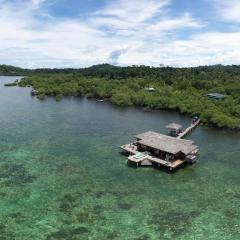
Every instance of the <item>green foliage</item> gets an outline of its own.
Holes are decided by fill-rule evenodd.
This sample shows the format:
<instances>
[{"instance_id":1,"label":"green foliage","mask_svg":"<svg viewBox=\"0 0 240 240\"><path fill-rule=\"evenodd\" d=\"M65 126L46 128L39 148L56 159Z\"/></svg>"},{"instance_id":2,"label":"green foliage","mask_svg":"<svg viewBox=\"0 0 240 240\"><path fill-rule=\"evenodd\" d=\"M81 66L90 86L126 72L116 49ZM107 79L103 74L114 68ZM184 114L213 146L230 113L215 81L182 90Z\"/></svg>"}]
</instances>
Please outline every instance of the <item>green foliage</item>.
<instances>
[{"instance_id":1,"label":"green foliage","mask_svg":"<svg viewBox=\"0 0 240 240\"><path fill-rule=\"evenodd\" d=\"M127 91L128 93L121 91L116 91L113 95L111 99L112 103L113 103L119 106L129 106L133 105L131 98L131 92Z\"/></svg>"},{"instance_id":2,"label":"green foliage","mask_svg":"<svg viewBox=\"0 0 240 240\"><path fill-rule=\"evenodd\" d=\"M55 98L57 100L55 101L59 101L63 98L63 94L59 93L61 94L57 94Z\"/></svg>"},{"instance_id":3,"label":"green foliage","mask_svg":"<svg viewBox=\"0 0 240 240\"><path fill-rule=\"evenodd\" d=\"M138 106L150 109L168 109L191 115L199 115L203 123L221 128L226 127L240 130L240 66L220 66L189 68L153 68L144 66L122 67L116 67L109 65L101 65L83 69L72 69L35 70L34 74L21 80L19 86L31 86L39 92L38 98L43 99L46 95L55 96L58 101L64 96L85 96L100 99L108 99L114 104L120 106ZM217 92L229 95L225 100L212 100L207 98L206 94L212 92ZM152 92L146 89L152 87L156 90Z\"/></svg>"},{"instance_id":4,"label":"green foliage","mask_svg":"<svg viewBox=\"0 0 240 240\"><path fill-rule=\"evenodd\" d=\"M40 100L44 100L46 97L46 95L42 93L39 93L37 96L38 99Z\"/></svg>"},{"instance_id":5,"label":"green foliage","mask_svg":"<svg viewBox=\"0 0 240 240\"><path fill-rule=\"evenodd\" d=\"M20 76L27 75L27 72L28 74L30 70L24 69L17 67L6 65L0 65L0 75L5 76Z\"/></svg>"}]
</instances>

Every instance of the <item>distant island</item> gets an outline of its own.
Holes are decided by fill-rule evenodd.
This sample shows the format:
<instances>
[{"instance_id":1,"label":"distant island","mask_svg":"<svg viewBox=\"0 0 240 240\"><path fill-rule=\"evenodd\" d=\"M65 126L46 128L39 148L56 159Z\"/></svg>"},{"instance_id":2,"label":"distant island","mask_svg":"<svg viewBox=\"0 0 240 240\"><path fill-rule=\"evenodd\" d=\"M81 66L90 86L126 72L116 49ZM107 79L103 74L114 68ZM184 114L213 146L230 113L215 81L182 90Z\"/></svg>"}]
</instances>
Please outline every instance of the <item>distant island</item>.
<instances>
[{"instance_id":1,"label":"distant island","mask_svg":"<svg viewBox=\"0 0 240 240\"><path fill-rule=\"evenodd\" d=\"M157 67L142 66L120 67L107 64L102 64L87 68L73 69L75 68L57 69L25 69L4 65L0 65L0 75L18 75L25 76L17 85L21 87L32 86L39 99L43 99L47 96L54 96L58 101L65 96L84 96L101 100L108 100L114 104L120 106L137 106L151 110L158 110L162 109L171 110L190 115L196 115L200 117L203 124L220 128L227 128L236 130L240 130L240 66L224 66L220 65L189 68Z\"/></svg>"}]
</instances>

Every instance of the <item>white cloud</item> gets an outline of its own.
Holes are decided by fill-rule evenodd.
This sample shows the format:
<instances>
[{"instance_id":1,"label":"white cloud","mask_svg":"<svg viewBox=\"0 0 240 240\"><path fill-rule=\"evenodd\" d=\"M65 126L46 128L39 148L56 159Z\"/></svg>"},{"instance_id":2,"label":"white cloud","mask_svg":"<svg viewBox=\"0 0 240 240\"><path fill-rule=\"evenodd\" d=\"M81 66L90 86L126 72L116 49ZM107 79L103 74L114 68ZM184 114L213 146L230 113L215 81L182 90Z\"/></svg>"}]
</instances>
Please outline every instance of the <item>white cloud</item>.
<instances>
[{"instance_id":1,"label":"white cloud","mask_svg":"<svg viewBox=\"0 0 240 240\"><path fill-rule=\"evenodd\" d=\"M129 1L123 0L113 1L86 19L60 19L46 17L47 12L40 7L43 2L51 4L51 0L16 1L20 4L11 4L7 1L0 1L0 63L4 63L27 67L81 67L106 62L122 65L144 64L157 66L159 64L172 65L177 66L214 64L218 63L227 64L240 64L240 33L221 33L217 32L192 34L188 39L183 40L176 35L176 30L180 31L203 28L204 24L200 21L195 19L188 13L184 13L171 17L168 12L171 1L143 0L135 0ZM41 16L41 20L37 16Z\"/></svg>"},{"instance_id":2,"label":"white cloud","mask_svg":"<svg viewBox=\"0 0 240 240\"><path fill-rule=\"evenodd\" d=\"M42 3L46 1L47 0L31 0L31 3L34 8L38 8Z\"/></svg>"},{"instance_id":3,"label":"white cloud","mask_svg":"<svg viewBox=\"0 0 240 240\"><path fill-rule=\"evenodd\" d=\"M108 4L102 11L98 12L98 14L108 16L112 16L120 19L124 21L132 22L136 23L137 22L143 22L153 17L158 13L165 7L170 4L170 0L131 0L133 1L125 0L120 0L116 1L113 1Z\"/></svg>"},{"instance_id":4,"label":"white cloud","mask_svg":"<svg viewBox=\"0 0 240 240\"><path fill-rule=\"evenodd\" d=\"M240 1L238 0L214 0L213 4L214 2L215 7L219 13L221 17L225 20L235 22L240 23Z\"/></svg>"},{"instance_id":5,"label":"white cloud","mask_svg":"<svg viewBox=\"0 0 240 240\"><path fill-rule=\"evenodd\" d=\"M192 18L189 13L185 13L184 15L178 18L174 19L164 19L156 24L150 24L148 30L153 33L152 34L156 33L157 34L160 32L166 32L178 29L197 28L201 28L205 25L204 24L197 21Z\"/></svg>"},{"instance_id":6,"label":"white cloud","mask_svg":"<svg viewBox=\"0 0 240 240\"><path fill-rule=\"evenodd\" d=\"M144 44L131 49L120 57L119 62L121 64L131 64L134 62L139 65L147 63L150 65L158 66L159 64L163 64L171 66L197 66L202 65L225 64L240 64L240 33L226 33L213 32L209 33L206 33L194 35L191 39L187 40L181 40L165 41L160 44L151 44L153 45Z\"/></svg>"},{"instance_id":7,"label":"white cloud","mask_svg":"<svg viewBox=\"0 0 240 240\"><path fill-rule=\"evenodd\" d=\"M154 36L163 36L166 32L170 32L177 29L198 28L204 27L200 21L193 19L189 13L185 13L175 18L167 16L168 8L171 1L167 0L158 1L154 0L135 0L129 1L123 0L119 0L109 4L103 9L94 14L90 20L90 24L98 28L103 27L109 31L109 33L114 34L119 37L127 37L133 39L147 39Z\"/></svg>"}]
</instances>

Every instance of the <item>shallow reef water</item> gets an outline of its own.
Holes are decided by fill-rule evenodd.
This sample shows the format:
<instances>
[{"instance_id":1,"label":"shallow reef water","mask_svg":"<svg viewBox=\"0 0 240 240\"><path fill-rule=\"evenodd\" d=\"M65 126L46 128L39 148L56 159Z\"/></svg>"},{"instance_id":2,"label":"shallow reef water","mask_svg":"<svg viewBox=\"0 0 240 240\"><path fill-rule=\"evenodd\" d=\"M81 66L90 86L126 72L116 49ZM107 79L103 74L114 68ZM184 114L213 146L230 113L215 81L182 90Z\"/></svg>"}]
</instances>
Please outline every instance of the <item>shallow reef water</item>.
<instances>
[{"instance_id":1,"label":"shallow reef water","mask_svg":"<svg viewBox=\"0 0 240 240\"><path fill-rule=\"evenodd\" d=\"M16 80L16 77L0 77L0 221L0 240L7 240L104 240L108 239L113 240L163 240L167 239L188 240L235 240L240 238L240 137L239 133L213 129L201 126L189 135L188 139L194 140L200 149L199 163L192 165L188 165L171 174L163 169L129 167L126 163L126 157L119 153L119 146L130 141L135 134L150 130L165 133L165 125L171 122L177 122L185 126L189 125L189 118L172 112L147 112L134 108L117 108L107 103L102 103L80 98L65 98L60 103L51 98L41 101L31 97L29 88L4 88L3 83Z\"/></svg>"}]
</instances>

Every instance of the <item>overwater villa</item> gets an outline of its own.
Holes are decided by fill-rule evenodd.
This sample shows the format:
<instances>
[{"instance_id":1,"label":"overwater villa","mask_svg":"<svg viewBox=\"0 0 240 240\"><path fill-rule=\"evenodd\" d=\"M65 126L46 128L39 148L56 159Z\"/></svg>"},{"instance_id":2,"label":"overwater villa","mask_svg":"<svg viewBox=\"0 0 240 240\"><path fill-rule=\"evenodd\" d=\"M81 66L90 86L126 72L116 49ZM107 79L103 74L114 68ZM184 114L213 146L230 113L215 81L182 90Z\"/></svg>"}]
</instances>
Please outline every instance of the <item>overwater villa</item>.
<instances>
[{"instance_id":1,"label":"overwater villa","mask_svg":"<svg viewBox=\"0 0 240 240\"><path fill-rule=\"evenodd\" d=\"M158 166L162 166L166 167L170 170L174 170L186 162L190 163L194 163L197 158L198 147L194 143L194 142L189 140L185 140L149 131L135 136L133 142L120 147L123 151L125 153L129 155L128 162L137 166L151 166L153 165Z\"/></svg>"}]
</instances>

